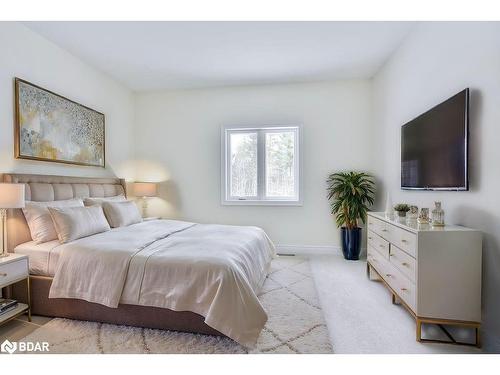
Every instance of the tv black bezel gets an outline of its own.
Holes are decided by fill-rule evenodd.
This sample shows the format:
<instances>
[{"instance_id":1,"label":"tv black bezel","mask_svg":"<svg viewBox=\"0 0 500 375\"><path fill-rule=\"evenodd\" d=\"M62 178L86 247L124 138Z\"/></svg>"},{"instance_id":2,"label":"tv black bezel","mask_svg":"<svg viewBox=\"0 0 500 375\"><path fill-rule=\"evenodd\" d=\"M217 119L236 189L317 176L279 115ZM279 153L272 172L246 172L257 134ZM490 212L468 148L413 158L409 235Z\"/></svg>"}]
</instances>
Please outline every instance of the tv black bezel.
<instances>
[{"instance_id":1,"label":"tv black bezel","mask_svg":"<svg viewBox=\"0 0 500 375\"><path fill-rule=\"evenodd\" d=\"M469 101L470 89L466 88L462 90L423 113L402 125L400 131L400 180L401 190L412 190L435 191L469 191ZM415 187L403 186L402 170L403 154L403 127L409 124L443 104L450 99L463 92L465 90L465 117L464 121L465 131L465 161L464 159L465 167L465 175L464 186L456 187Z\"/></svg>"}]
</instances>

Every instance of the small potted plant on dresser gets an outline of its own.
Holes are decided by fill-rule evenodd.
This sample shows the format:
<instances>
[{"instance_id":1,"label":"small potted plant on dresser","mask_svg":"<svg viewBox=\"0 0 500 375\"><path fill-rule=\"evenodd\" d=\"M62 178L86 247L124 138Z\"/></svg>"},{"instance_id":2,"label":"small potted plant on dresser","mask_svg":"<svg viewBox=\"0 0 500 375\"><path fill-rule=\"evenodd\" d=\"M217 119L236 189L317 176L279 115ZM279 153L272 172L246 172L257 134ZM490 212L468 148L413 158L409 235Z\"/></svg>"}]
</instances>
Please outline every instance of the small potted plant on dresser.
<instances>
[{"instance_id":1,"label":"small potted plant on dresser","mask_svg":"<svg viewBox=\"0 0 500 375\"><path fill-rule=\"evenodd\" d=\"M330 174L327 181L328 187L328 199L331 203L331 212L335 215L337 226L341 228L341 241L344 258L348 260L358 260L361 247L361 228L358 226L360 218L364 224L369 205L373 205L374 201L375 185L371 176L365 173L352 171L348 172L341 172Z\"/></svg>"},{"instance_id":2,"label":"small potted plant on dresser","mask_svg":"<svg viewBox=\"0 0 500 375\"><path fill-rule=\"evenodd\" d=\"M407 204L403 203L399 203L394 206L394 210L397 212L398 216L398 217L402 219L406 217L406 214L409 210L410 212L410 206Z\"/></svg>"}]
</instances>

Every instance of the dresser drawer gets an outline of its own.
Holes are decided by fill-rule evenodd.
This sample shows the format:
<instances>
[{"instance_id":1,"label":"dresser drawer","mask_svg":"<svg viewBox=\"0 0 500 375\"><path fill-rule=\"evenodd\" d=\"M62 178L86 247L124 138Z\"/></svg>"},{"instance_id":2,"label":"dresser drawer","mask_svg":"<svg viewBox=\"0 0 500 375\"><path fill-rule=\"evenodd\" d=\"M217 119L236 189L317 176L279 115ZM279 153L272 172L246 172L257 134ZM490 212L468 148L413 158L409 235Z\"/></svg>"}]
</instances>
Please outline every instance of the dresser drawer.
<instances>
[{"instance_id":1,"label":"dresser drawer","mask_svg":"<svg viewBox=\"0 0 500 375\"><path fill-rule=\"evenodd\" d=\"M386 223L381 220L368 216L368 229L372 231L382 237L388 240L389 240L389 229L388 231L389 224Z\"/></svg>"},{"instance_id":2,"label":"dresser drawer","mask_svg":"<svg viewBox=\"0 0 500 375\"><path fill-rule=\"evenodd\" d=\"M367 241L369 245L370 245L380 253L384 258L388 260L389 259L390 249L389 242L384 239L378 235L374 232L369 230L368 233L368 237Z\"/></svg>"},{"instance_id":3,"label":"dresser drawer","mask_svg":"<svg viewBox=\"0 0 500 375\"><path fill-rule=\"evenodd\" d=\"M413 282L415 283L416 275L416 260L405 252L393 245L391 245L390 254L390 262L407 277Z\"/></svg>"},{"instance_id":4,"label":"dresser drawer","mask_svg":"<svg viewBox=\"0 0 500 375\"><path fill-rule=\"evenodd\" d=\"M390 242L396 246L401 249L414 258L416 258L417 238L416 234L410 232L395 226L391 226L390 231Z\"/></svg>"},{"instance_id":5,"label":"dresser drawer","mask_svg":"<svg viewBox=\"0 0 500 375\"><path fill-rule=\"evenodd\" d=\"M389 262L384 265L384 271L382 275L383 278L400 298L415 312L416 310L415 295L416 295L415 291L416 289L414 284L405 276L392 264Z\"/></svg>"},{"instance_id":6,"label":"dresser drawer","mask_svg":"<svg viewBox=\"0 0 500 375\"><path fill-rule=\"evenodd\" d=\"M409 280L403 276L400 276L397 281L399 289L396 291L401 299L411 308L414 313L416 313L416 286Z\"/></svg>"},{"instance_id":7,"label":"dresser drawer","mask_svg":"<svg viewBox=\"0 0 500 375\"><path fill-rule=\"evenodd\" d=\"M367 259L368 261L375 269L381 276L385 274L386 266L388 262L379 252L369 245L367 249Z\"/></svg>"},{"instance_id":8,"label":"dresser drawer","mask_svg":"<svg viewBox=\"0 0 500 375\"><path fill-rule=\"evenodd\" d=\"M28 258L24 258L8 263L0 265L0 287L4 287L4 286L8 285L14 281L19 280L23 278L27 278L29 274L28 269Z\"/></svg>"}]
</instances>

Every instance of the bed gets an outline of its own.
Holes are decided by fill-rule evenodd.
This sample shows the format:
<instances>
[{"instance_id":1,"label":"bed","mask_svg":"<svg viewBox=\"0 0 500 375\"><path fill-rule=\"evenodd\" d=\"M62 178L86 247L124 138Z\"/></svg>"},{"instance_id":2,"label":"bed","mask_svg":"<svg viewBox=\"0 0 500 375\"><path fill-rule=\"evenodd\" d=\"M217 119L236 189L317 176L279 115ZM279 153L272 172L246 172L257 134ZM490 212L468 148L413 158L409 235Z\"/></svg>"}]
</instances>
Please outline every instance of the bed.
<instances>
[{"instance_id":1,"label":"bed","mask_svg":"<svg viewBox=\"0 0 500 375\"><path fill-rule=\"evenodd\" d=\"M227 336L245 346L252 347L268 318L257 297L275 252L274 247L264 232L260 228L200 224L171 220L150 220L87 237L64 244L52 241L37 245L32 240L22 210L12 208L8 213L8 251L29 255L30 262L31 298L33 314L153 328L176 330L197 333ZM111 197L126 193L124 180L114 178L91 178L12 174L4 174L3 182L24 183L26 187L26 200L39 201L54 201L82 197ZM23 300L23 288L19 285L13 289L14 297Z\"/></svg>"}]
</instances>

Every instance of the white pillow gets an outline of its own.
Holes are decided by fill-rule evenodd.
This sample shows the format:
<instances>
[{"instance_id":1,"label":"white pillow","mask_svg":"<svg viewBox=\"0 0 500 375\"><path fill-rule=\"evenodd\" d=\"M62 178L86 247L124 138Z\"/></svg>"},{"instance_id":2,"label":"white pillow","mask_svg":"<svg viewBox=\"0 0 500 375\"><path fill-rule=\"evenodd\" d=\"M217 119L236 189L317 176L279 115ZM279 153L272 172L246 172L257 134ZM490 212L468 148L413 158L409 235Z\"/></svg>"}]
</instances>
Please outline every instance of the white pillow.
<instances>
[{"instance_id":1,"label":"white pillow","mask_svg":"<svg viewBox=\"0 0 500 375\"><path fill-rule=\"evenodd\" d=\"M45 202L40 202L26 201L25 206L22 210L26 219L31 235L33 241L38 244L58 239L54 225L49 212L48 207L83 207L83 201L79 197L74 199Z\"/></svg>"},{"instance_id":2,"label":"white pillow","mask_svg":"<svg viewBox=\"0 0 500 375\"><path fill-rule=\"evenodd\" d=\"M102 206L107 219L111 227L114 228L125 226L141 222L142 218L140 213L135 202L131 201L127 201L123 202L103 202Z\"/></svg>"},{"instance_id":3,"label":"white pillow","mask_svg":"<svg viewBox=\"0 0 500 375\"><path fill-rule=\"evenodd\" d=\"M90 198L85 198L84 201L84 205L87 206L98 205L102 205L103 202L121 202L126 201L125 195L121 194L122 195L108 197L100 198L96 197Z\"/></svg>"},{"instance_id":4,"label":"white pillow","mask_svg":"<svg viewBox=\"0 0 500 375\"><path fill-rule=\"evenodd\" d=\"M94 206L86 207L58 208L49 207L49 211L53 221L60 242L65 243L84 237L110 230L110 227L104 215L102 207L98 205Z\"/></svg>"}]
</instances>

